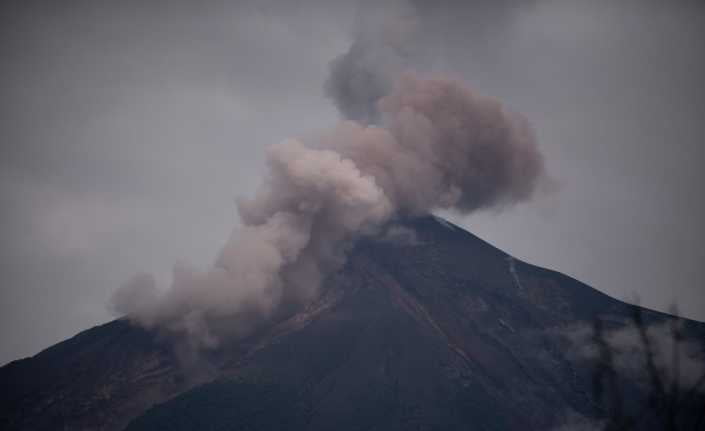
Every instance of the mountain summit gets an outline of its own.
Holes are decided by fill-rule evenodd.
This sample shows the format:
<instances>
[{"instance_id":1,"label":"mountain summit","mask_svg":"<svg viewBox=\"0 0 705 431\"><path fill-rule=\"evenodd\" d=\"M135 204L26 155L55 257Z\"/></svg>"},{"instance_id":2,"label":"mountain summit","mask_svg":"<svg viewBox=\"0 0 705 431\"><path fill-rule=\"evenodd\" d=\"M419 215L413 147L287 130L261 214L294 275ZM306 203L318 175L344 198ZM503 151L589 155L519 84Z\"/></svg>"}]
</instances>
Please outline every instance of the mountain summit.
<instances>
[{"instance_id":1,"label":"mountain summit","mask_svg":"<svg viewBox=\"0 0 705 431\"><path fill-rule=\"evenodd\" d=\"M662 424L705 426L701 416L705 399L697 374L703 362L705 325L625 304L567 276L521 262L451 223L434 216L400 222L377 236L359 240L349 254L346 266L325 281L318 298L305 309L286 313L245 338L224 343L212 350L196 350L172 335L151 332L120 319L83 332L40 353L0 368L1 397L0 428L10 430L463 430L546 430L554 427L624 425L623 429L670 429ZM673 363L662 359L664 342L655 335L662 328L672 328L677 342L686 346Z\"/></svg>"}]
</instances>

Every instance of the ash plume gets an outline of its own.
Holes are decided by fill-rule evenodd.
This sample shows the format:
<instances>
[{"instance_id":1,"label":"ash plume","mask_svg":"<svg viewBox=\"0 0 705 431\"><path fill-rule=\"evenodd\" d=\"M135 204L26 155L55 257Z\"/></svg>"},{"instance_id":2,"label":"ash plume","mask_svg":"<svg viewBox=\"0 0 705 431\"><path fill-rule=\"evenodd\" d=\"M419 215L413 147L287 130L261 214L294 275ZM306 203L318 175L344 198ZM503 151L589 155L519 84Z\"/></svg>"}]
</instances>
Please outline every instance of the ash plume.
<instances>
[{"instance_id":1,"label":"ash plume","mask_svg":"<svg viewBox=\"0 0 705 431\"><path fill-rule=\"evenodd\" d=\"M330 98L344 118L367 124L378 123L380 119L376 103L391 91L396 77L411 64L414 53L414 45L413 41L418 23L415 11L408 3L398 2L393 8L383 7L359 18L353 42L348 50L331 61L329 75L324 84L325 94Z\"/></svg>"},{"instance_id":2,"label":"ash plume","mask_svg":"<svg viewBox=\"0 0 705 431\"><path fill-rule=\"evenodd\" d=\"M237 204L242 226L234 231L211 270L201 271L178 265L170 289L159 290L150 276L140 275L114 293L112 307L138 324L186 335L198 347L215 347L224 337L244 335L284 309L301 306L314 299L324 278L344 264L346 252L360 235L372 235L395 218L426 214L436 209L453 209L465 213L484 208L497 208L529 198L543 175L543 160L526 119L505 109L497 100L476 94L458 81L437 77L428 79L413 73L397 71L368 50L379 47L367 41L356 41L348 54L333 62L327 89L344 115L350 117L312 141L289 140L271 147L267 156L268 173L256 195ZM346 78L355 82L342 85Z\"/></svg>"}]
</instances>

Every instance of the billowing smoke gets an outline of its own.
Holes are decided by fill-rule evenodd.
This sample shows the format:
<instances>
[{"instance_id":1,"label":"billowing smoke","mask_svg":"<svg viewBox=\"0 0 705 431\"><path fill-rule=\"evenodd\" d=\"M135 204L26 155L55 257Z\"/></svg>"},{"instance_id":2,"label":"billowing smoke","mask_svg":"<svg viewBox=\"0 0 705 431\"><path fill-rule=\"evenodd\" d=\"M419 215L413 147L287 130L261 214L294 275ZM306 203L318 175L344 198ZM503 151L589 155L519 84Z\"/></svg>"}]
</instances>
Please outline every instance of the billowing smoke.
<instances>
[{"instance_id":1,"label":"billowing smoke","mask_svg":"<svg viewBox=\"0 0 705 431\"><path fill-rule=\"evenodd\" d=\"M524 118L506 110L497 100L476 94L457 81L441 78L426 79L411 73L390 74L394 68L374 69L375 58L365 52L365 44L355 42L349 54L332 63L332 74L327 86L343 114L359 121L345 120L312 142L290 140L271 147L267 156L268 173L260 190L250 199L239 202L238 208L242 223L225 246L212 269L203 271L177 266L170 289L162 291L156 288L153 278L141 274L113 294L112 307L142 325L183 334L199 346L214 347L223 336L242 335L286 309L296 308L314 299L324 278L344 264L346 253L358 236L374 234L393 218L425 214L441 208L468 212L484 208L499 207L529 198L543 174L543 162L531 130ZM350 76L356 84L338 86ZM370 72L356 82L361 70ZM362 68L356 57L366 62Z\"/></svg>"},{"instance_id":2,"label":"billowing smoke","mask_svg":"<svg viewBox=\"0 0 705 431\"><path fill-rule=\"evenodd\" d=\"M358 22L353 43L347 51L333 60L330 65L330 73L324 85L325 93L334 103L343 117L363 124L378 123L380 119L376 103L391 91L395 78L419 57L415 53L417 45L413 41L418 24L415 11L408 3L399 2L392 8L383 6L368 14Z\"/></svg>"}]
</instances>

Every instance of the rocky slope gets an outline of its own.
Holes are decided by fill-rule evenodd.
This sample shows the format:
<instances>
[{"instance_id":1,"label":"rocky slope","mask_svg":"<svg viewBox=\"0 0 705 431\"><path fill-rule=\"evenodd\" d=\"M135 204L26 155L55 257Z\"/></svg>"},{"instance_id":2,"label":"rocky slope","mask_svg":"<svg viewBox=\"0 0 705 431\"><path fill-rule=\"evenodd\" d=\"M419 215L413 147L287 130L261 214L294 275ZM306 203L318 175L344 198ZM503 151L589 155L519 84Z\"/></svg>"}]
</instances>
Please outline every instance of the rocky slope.
<instances>
[{"instance_id":1,"label":"rocky slope","mask_svg":"<svg viewBox=\"0 0 705 431\"><path fill-rule=\"evenodd\" d=\"M33 357L0 368L1 395L0 428L11 430L282 430L387 430L548 429L575 420L605 423L619 413L619 420L636 429L663 429L661 406L676 405L673 426L696 425L705 402L702 391L679 389L676 401L665 391L655 393L646 370L641 380L637 363L631 371L611 364L610 356L599 355L600 361L587 360L574 334L589 332L599 318L606 330L630 326L636 307L620 302L564 275L518 261L467 232L440 219L429 217L405 222L391 235L359 241L351 253L347 265L326 283L319 299L307 308L220 349L196 354L169 337L153 334L119 320L88 330ZM703 362L705 325L685 320L681 335L690 345L688 364ZM596 389L596 368L619 374L619 386L606 396ZM640 309L645 328L668 323L672 316Z\"/></svg>"}]
</instances>

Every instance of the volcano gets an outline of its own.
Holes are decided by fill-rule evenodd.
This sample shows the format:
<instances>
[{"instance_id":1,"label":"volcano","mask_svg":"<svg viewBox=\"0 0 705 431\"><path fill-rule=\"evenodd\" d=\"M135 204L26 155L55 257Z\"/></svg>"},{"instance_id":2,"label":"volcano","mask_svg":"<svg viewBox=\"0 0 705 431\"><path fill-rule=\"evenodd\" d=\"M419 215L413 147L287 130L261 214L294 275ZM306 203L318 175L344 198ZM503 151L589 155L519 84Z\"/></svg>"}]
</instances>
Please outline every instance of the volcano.
<instances>
[{"instance_id":1,"label":"volcano","mask_svg":"<svg viewBox=\"0 0 705 431\"><path fill-rule=\"evenodd\" d=\"M638 322L638 329L675 322L675 317L621 302L565 275L522 262L447 221L432 216L399 222L392 235L360 239L349 253L346 265L326 280L317 299L302 310L291 311L244 338L224 343L212 350L195 351L169 334L151 332L121 319L89 329L30 358L19 360L0 368L1 397L0 428L10 430L546 430L565 425L574 418L597 425L621 424L629 429L679 429L704 429L705 398L700 383L688 388L665 378L666 372L650 359L648 337L643 337L647 355L636 355L630 370L615 364L615 354L600 337L601 331L618 330ZM681 319L677 336L697 348L689 362L703 361L705 324ZM599 353L596 359L586 359L572 334L591 330ZM644 368L644 380L633 370Z\"/></svg>"}]
</instances>

